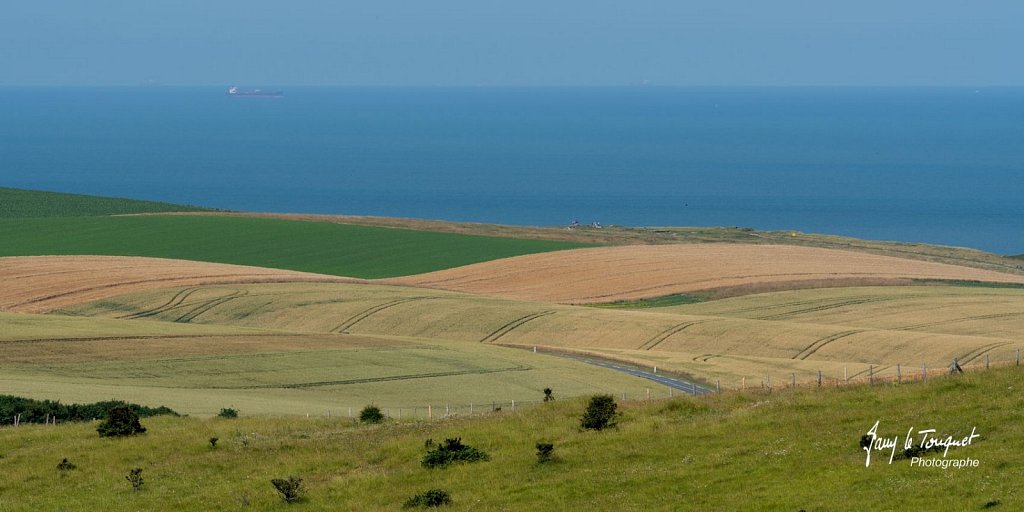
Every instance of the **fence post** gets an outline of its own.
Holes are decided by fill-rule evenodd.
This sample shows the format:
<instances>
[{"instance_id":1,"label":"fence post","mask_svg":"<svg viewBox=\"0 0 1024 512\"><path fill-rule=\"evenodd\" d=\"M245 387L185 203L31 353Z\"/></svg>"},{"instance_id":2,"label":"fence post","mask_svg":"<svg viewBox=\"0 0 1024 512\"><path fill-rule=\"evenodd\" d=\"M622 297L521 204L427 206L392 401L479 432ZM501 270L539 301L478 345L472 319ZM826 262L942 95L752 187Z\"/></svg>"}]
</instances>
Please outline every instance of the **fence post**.
<instances>
[{"instance_id":1,"label":"fence post","mask_svg":"<svg viewBox=\"0 0 1024 512\"><path fill-rule=\"evenodd\" d=\"M669 398L673 398L673 388L671 387L669 387Z\"/></svg>"},{"instance_id":2,"label":"fence post","mask_svg":"<svg viewBox=\"0 0 1024 512\"><path fill-rule=\"evenodd\" d=\"M741 390L745 390L745 377L742 377L741 382Z\"/></svg>"},{"instance_id":3,"label":"fence post","mask_svg":"<svg viewBox=\"0 0 1024 512\"><path fill-rule=\"evenodd\" d=\"M926 382L927 380L927 365L923 363L922 368L922 382Z\"/></svg>"},{"instance_id":4,"label":"fence post","mask_svg":"<svg viewBox=\"0 0 1024 512\"><path fill-rule=\"evenodd\" d=\"M819 369L817 373L817 386L820 388L822 385L822 371Z\"/></svg>"},{"instance_id":5,"label":"fence post","mask_svg":"<svg viewBox=\"0 0 1024 512\"><path fill-rule=\"evenodd\" d=\"M653 369L653 373L657 374L657 366L654 366Z\"/></svg>"},{"instance_id":6,"label":"fence post","mask_svg":"<svg viewBox=\"0 0 1024 512\"><path fill-rule=\"evenodd\" d=\"M869 385L873 385L873 365L869 365L868 375L869 379Z\"/></svg>"},{"instance_id":7,"label":"fence post","mask_svg":"<svg viewBox=\"0 0 1024 512\"><path fill-rule=\"evenodd\" d=\"M985 366L986 370L988 370L990 366L990 359L988 354L986 354L985 359Z\"/></svg>"},{"instance_id":8,"label":"fence post","mask_svg":"<svg viewBox=\"0 0 1024 512\"><path fill-rule=\"evenodd\" d=\"M512 411L515 411L515 402L514 398L511 402L511 407Z\"/></svg>"},{"instance_id":9,"label":"fence post","mask_svg":"<svg viewBox=\"0 0 1024 512\"><path fill-rule=\"evenodd\" d=\"M625 401L626 401L626 394L624 391L622 394L622 400Z\"/></svg>"},{"instance_id":10,"label":"fence post","mask_svg":"<svg viewBox=\"0 0 1024 512\"><path fill-rule=\"evenodd\" d=\"M348 407L348 417L351 418L353 417L352 408L350 407Z\"/></svg>"},{"instance_id":11,"label":"fence post","mask_svg":"<svg viewBox=\"0 0 1024 512\"><path fill-rule=\"evenodd\" d=\"M649 401L650 401L650 388L646 388L646 400Z\"/></svg>"},{"instance_id":12,"label":"fence post","mask_svg":"<svg viewBox=\"0 0 1024 512\"><path fill-rule=\"evenodd\" d=\"M897 376L898 384L902 384L901 369L900 363L897 363Z\"/></svg>"},{"instance_id":13,"label":"fence post","mask_svg":"<svg viewBox=\"0 0 1024 512\"><path fill-rule=\"evenodd\" d=\"M446 404L445 409L445 415L447 418L450 414L450 411L449 406L450 405Z\"/></svg>"},{"instance_id":14,"label":"fence post","mask_svg":"<svg viewBox=\"0 0 1024 512\"><path fill-rule=\"evenodd\" d=\"M1016 366L1018 366L1019 368L1021 361L1021 351L1019 347L1016 351Z\"/></svg>"},{"instance_id":15,"label":"fence post","mask_svg":"<svg viewBox=\"0 0 1024 512\"><path fill-rule=\"evenodd\" d=\"M473 403L470 403L470 415L472 416L474 412L474 407Z\"/></svg>"},{"instance_id":16,"label":"fence post","mask_svg":"<svg viewBox=\"0 0 1024 512\"><path fill-rule=\"evenodd\" d=\"M795 373L791 373L791 387L794 388L795 388L796 384Z\"/></svg>"},{"instance_id":17,"label":"fence post","mask_svg":"<svg viewBox=\"0 0 1024 512\"><path fill-rule=\"evenodd\" d=\"M429 403L428 406L428 420L432 419L432 407Z\"/></svg>"},{"instance_id":18,"label":"fence post","mask_svg":"<svg viewBox=\"0 0 1024 512\"><path fill-rule=\"evenodd\" d=\"M720 379L716 379L716 390L719 394L721 392L720 381Z\"/></svg>"},{"instance_id":19,"label":"fence post","mask_svg":"<svg viewBox=\"0 0 1024 512\"><path fill-rule=\"evenodd\" d=\"M848 373L848 367L845 367L844 365L844 384L848 384L849 380Z\"/></svg>"}]
</instances>

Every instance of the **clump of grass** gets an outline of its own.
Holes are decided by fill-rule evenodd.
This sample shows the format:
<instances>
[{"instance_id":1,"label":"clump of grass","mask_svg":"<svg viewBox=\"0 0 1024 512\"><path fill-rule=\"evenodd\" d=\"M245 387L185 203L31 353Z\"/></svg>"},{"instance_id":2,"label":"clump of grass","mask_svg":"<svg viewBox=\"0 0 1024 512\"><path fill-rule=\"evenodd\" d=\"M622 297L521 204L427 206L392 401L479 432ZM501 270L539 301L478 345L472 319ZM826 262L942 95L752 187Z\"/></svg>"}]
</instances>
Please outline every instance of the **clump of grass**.
<instances>
[{"instance_id":1,"label":"clump of grass","mask_svg":"<svg viewBox=\"0 0 1024 512\"><path fill-rule=\"evenodd\" d=\"M56 468L62 472L65 472L73 470L77 467L75 464L69 462L68 458L64 458L61 462L57 464Z\"/></svg>"},{"instance_id":2,"label":"clump of grass","mask_svg":"<svg viewBox=\"0 0 1024 512\"><path fill-rule=\"evenodd\" d=\"M240 415L237 410L233 408L222 408L217 416L221 418L231 419L236 418Z\"/></svg>"},{"instance_id":3,"label":"clump of grass","mask_svg":"<svg viewBox=\"0 0 1024 512\"><path fill-rule=\"evenodd\" d=\"M461 438L447 438L444 442L428 452L421 461L423 466L429 468L443 467L453 463L458 463L463 462L468 463L489 460L489 456L484 452L476 448L462 444Z\"/></svg>"},{"instance_id":4,"label":"clump of grass","mask_svg":"<svg viewBox=\"0 0 1024 512\"><path fill-rule=\"evenodd\" d=\"M450 504L451 500L449 492L439 489L431 489L421 493L417 494L407 499L403 506L404 509L422 507L426 508L433 507L437 507Z\"/></svg>"},{"instance_id":5,"label":"clump of grass","mask_svg":"<svg viewBox=\"0 0 1024 512\"><path fill-rule=\"evenodd\" d=\"M142 468L133 468L128 472L130 473L124 477L130 482L133 491L140 491L144 483L144 479L141 475L142 471Z\"/></svg>"},{"instance_id":6,"label":"clump of grass","mask_svg":"<svg viewBox=\"0 0 1024 512\"><path fill-rule=\"evenodd\" d=\"M553 455L554 445L551 443L537 443L536 446L538 463L542 464L550 462L553 460Z\"/></svg>"},{"instance_id":7,"label":"clump of grass","mask_svg":"<svg viewBox=\"0 0 1024 512\"><path fill-rule=\"evenodd\" d=\"M294 476L290 476L286 479L272 479L271 483L281 496L282 500L288 503L293 503L301 500L304 492L302 485L302 478Z\"/></svg>"}]
</instances>

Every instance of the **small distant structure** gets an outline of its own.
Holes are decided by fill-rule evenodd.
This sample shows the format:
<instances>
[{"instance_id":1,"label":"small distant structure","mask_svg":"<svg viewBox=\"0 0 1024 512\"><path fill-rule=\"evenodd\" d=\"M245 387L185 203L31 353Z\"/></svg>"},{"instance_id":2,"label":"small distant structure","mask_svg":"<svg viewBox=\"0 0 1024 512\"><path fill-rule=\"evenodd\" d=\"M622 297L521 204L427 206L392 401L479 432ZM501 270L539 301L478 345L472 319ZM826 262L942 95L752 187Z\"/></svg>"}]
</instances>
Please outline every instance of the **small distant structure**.
<instances>
[{"instance_id":1,"label":"small distant structure","mask_svg":"<svg viewBox=\"0 0 1024 512\"><path fill-rule=\"evenodd\" d=\"M580 225L579 221L574 219L567 227L566 229L570 230L574 230L577 229Z\"/></svg>"},{"instance_id":2,"label":"small distant structure","mask_svg":"<svg viewBox=\"0 0 1024 512\"><path fill-rule=\"evenodd\" d=\"M591 226L592 228L601 229L602 227L601 223L597 221L595 221L591 223Z\"/></svg>"}]
</instances>

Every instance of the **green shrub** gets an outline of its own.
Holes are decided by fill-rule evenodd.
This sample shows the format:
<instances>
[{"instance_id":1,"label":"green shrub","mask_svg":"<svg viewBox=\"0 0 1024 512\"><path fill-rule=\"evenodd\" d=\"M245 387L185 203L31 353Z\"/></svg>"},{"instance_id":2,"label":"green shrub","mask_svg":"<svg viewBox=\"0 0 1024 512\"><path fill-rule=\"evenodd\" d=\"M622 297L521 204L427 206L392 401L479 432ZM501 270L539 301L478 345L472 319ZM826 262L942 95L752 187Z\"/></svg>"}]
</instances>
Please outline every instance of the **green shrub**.
<instances>
[{"instance_id":1,"label":"green shrub","mask_svg":"<svg viewBox=\"0 0 1024 512\"><path fill-rule=\"evenodd\" d=\"M618 416L617 407L613 396L607 395L596 395L592 397L581 419L581 424L582 428L590 430L601 430L615 426L616 420Z\"/></svg>"},{"instance_id":2,"label":"green shrub","mask_svg":"<svg viewBox=\"0 0 1024 512\"><path fill-rule=\"evenodd\" d=\"M233 408L222 408L217 416L221 418L225 418L230 419L237 418L239 414L237 410Z\"/></svg>"},{"instance_id":3,"label":"green shrub","mask_svg":"<svg viewBox=\"0 0 1024 512\"><path fill-rule=\"evenodd\" d=\"M461 438L456 438L452 439L446 439L444 443L429 451L422 459L422 465L428 468L443 467L452 463L485 461L490 458L486 453L478 449L465 445L461 444Z\"/></svg>"},{"instance_id":4,"label":"green shrub","mask_svg":"<svg viewBox=\"0 0 1024 512\"><path fill-rule=\"evenodd\" d=\"M359 418L361 422L371 424L377 424L384 420L384 416L379 407L372 405L368 405L361 410Z\"/></svg>"},{"instance_id":5,"label":"green shrub","mask_svg":"<svg viewBox=\"0 0 1024 512\"><path fill-rule=\"evenodd\" d=\"M271 483L281 496L286 503L292 503L300 500L303 492L302 485L302 479L294 476L291 476L286 479L272 479Z\"/></svg>"},{"instance_id":6,"label":"green shrub","mask_svg":"<svg viewBox=\"0 0 1024 512\"><path fill-rule=\"evenodd\" d=\"M553 392L551 388L544 388L543 392L544 396L543 400L544 402L553 401L555 400L553 396Z\"/></svg>"},{"instance_id":7,"label":"green shrub","mask_svg":"<svg viewBox=\"0 0 1024 512\"><path fill-rule=\"evenodd\" d=\"M56 466L58 470L63 472L73 470L77 467L75 464L69 462L67 458L65 458Z\"/></svg>"},{"instance_id":8,"label":"green shrub","mask_svg":"<svg viewBox=\"0 0 1024 512\"><path fill-rule=\"evenodd\" d=\"M138 414L130 408L126 406L118 406L109 410L106 419L96 428L101 437L129 436L146 432L146 428L140 424Z\"/></svg>"},{"instance_id":9,"label":"green shrub","mask_svg":"<svg viewBox=\"0 0 1024 512\"><path fill-rule=\"evenodd\" d=\"M451 499L449 493L440 489L432 489L422 493L412 496L403 504L403 508L428 507L437 507L451 503Z\"/></svg>"},{"instance_id":10,"label":"green shrub","mask_svg":"<svg viewBox=\"0 0 1024 512\"><path fill-rule=\"evenodd\" d=\"M216 447L216 445L220 438L216 437L211 437L209 438L209 442L211 449L217 448Z\"/></svg>"}]
</instances>

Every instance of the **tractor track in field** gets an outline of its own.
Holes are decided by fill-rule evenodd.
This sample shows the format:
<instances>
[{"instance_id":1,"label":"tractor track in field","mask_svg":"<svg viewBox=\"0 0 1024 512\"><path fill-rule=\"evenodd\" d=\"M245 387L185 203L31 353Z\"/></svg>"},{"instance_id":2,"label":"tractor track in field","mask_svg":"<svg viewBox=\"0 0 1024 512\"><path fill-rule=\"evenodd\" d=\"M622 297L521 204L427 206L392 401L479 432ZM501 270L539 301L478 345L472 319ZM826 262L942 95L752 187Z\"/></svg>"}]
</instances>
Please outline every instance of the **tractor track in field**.
<instances>
[{"instance_id":1,"label":"tractor track in field","mask_svg":"<svg viewBox=\"0 0 1024 512\"><path fill-rule=\"evenodd\" d=\"M396 306L410 302L433 298L428 296L416 296L389 301L384 303L378 304L362 311L350 317L334 328L329 332L336 333L345 333L348 329L375 314L390 308Z\"/></svg>"},{"instance_id":2,"label":"tractor track in field","mask_svg":"<svg viewBox=\"0 0 1024 512\"><path fill-rule=\"evenodd\" d=\"M653 349L674 335L687 329L692 326L711 321L709 320L699 320L695 321L690 321L677 324L665 330L644 342L639 348L641 350L651 350Z\"/></svg>"},{"instance_id":3,"label":"tractor track in field","mask_svg":"<svg viewBox=\"0 0 1024 512\"><path fill-rule=\"evenodd\" d=\"M181 323L189 323L199 316L209 311L214 308L241 297L248 295L248 291L242 290L236 290L229 295L216 298L200 303L200 305L192 309L174 320L174 322Z\"/></svg>"},{"instance_id":4,"label":"tractor track in field","mask_svg":"<svg viewBox=\"0 0 1024 512\"><path fill-rule=\"evenodd\" d=\"M825 346L833 342L846 337L864 332L866 331L862 329L855 329L832 334L817 340L803 349L794 356L793 359L805 360Z\"/></svg>"},{"instance_id":5,"label":"tractor track in field","mask_svg":"<svg viewBox=\"0 0 1024 512\"><path fill-rule=\"evenodd\" d=\"M1013 342L998 342L978 347L958 358L959 363L964 364L968 364L998 348L1013 345Z\"/></svg>"},{"instance_id":6,"label":"tractor track in field","mask_svg":"<svg viewBox=\"0 0 1024 512\"><path fill-rule=\"evenodd\" d=\"M165 303L153 308L126 315L115 317L118 319L135 319L151 317L180 306L187 298L200 289L199 287L189 287L181 290L165 302Z\"/></svg>"},{"instance_id":7,"label":"tractor track in field","mask_svg":"<svg viewBox=\"0 0 1024 512\"><path fill-rule=\"evenodd\" d=\"M962 322L976 320L988 320L1024 316L1024 312L1011 312L1005 313L982 315L964 317L911 325L895 328L892 330L903 330L910 331L925 328Z\"/></svg>"},{"instance_id":8,"label":"tractor track in field","mask_svg":"<svg viewBox=\"0 0 1024 512\"><path fill-rule=\"evenodd\" d=\"M531 321L556 313L553 309L544 311L523 316L505 324L494 331L493 331L479 341L483 343L493 343L513 330Z\"/></svg>"},{"instance_id":9,"label":"tractor track in field","mask_svg":"<svg viewBox=\"0 0 1024 512\"><path fill-rule=\"evenodd\" d=\"M204 386L204 389L295 389L319 387L384 382L469 375L478 375L533 370L532 366L518 365L513 367L477 370L456 370L441 372L433 372L418 374L336 380L302 383L235 386Z\"/></svg>"},{"instance_id":10,"label":"tractor track in field","mask_svg":"<svg viewBox=\"0 0 1024 512\"><path fill-rule=\"evenodd\" d=\"M755 319L770 321L785 320L801 314L814 313L850 306L889 301L893 299L889 297L874 297L870 298L853 299L829 303L811 307L764 316L758 317Z\"/></svg>"}]
</instances>

